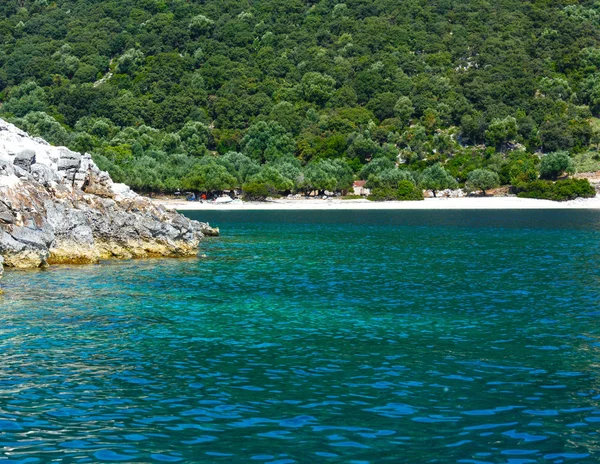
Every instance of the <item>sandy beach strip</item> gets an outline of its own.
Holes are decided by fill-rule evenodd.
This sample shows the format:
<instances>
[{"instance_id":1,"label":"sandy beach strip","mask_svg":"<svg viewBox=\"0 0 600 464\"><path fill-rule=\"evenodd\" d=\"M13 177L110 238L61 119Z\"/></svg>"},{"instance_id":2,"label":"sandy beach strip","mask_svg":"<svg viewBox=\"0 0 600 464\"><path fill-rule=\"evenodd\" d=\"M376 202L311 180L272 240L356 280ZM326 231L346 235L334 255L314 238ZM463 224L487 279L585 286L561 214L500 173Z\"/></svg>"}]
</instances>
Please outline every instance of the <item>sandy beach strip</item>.
<instances>
[{"instance_id":1,"label":"sandy beach strip","mask_svg":"<svg viewBox=\"0 0 600 464\"><path fill-rule=\"evenodd\" d=\"M155 199L156 203L171 209L182 211L211 211L295 210L495 210L526 210L549 209L557 210L578 209L600 209L600 196L588 199L580 199L564 202L560 202L512 197L481 197L459 198L429 198L422 201L401 201L375 202L367 200L313 199L280 199L263 202L249 202L235 201L230 203L196 202L190 202L181 200Z\"/></svg>"}]
</instances>

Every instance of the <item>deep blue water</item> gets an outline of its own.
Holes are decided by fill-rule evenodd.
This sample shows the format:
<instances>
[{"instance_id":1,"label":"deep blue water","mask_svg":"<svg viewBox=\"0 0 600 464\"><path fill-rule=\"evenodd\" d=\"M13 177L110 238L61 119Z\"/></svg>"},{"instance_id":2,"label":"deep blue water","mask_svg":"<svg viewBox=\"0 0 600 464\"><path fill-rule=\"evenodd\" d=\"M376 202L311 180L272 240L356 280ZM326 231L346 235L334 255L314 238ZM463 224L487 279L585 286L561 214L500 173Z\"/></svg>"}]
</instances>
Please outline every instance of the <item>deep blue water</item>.
<instances>
[{"instance_id":1,"label":"deep blue water","mask_svg":"<svg viewBox=\"0 0 600 464\"><path fill-rule=\"evenodd\" d=\"M600 463L600 213L591 211L347 212L214 212L189 214L221 227L222 237L204 242L200 259L136 261L5 274L0 308L0 462L62 462L335 463Z\"/></svg>"}]
</instances>

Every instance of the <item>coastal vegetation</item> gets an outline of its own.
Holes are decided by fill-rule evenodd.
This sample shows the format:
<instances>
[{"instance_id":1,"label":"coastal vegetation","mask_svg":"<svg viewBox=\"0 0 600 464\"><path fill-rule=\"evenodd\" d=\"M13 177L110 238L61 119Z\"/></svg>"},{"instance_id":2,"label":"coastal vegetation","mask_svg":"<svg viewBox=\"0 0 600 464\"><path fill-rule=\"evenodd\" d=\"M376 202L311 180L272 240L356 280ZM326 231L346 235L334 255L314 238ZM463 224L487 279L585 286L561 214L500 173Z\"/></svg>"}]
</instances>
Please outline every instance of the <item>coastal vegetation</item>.
<instances>
[{"instance_id":1,"label":"coastal vegetation","mask_svg":"<svg viewBox=\"0 0 600 464\"><path fill-rule=\"evenodd\" d=\"M99 167L139 191L152 192L244 190L247 199L301 192L347 192L356 178L366 180L376 198L412 198L420 188L437 191L458 186L485 192L499 185L511 185L521 195L563 198L591 192L588 182L559 180L576 171L600 170L600 9L594 1L534 1L398 2L390 0L263 0L255 2L168 0L8 0L0 4L0 116L49 142L92 154Z\"/></svg>"},{"instance_id":2,"label":"coastal vegetation","mask_svg":"<svg viewBox=\"0 0 600 464\"><path fill-rule=\"evenodd\" d=\"M596 193L595 190L586 179L566 179L555 182L544 180L539 180L528 183L522 186L519 190L518 196L524 198L531 198L544 199L556 201L561 201L572 200L578 198L587 198L594 197Z\"/></svg>"},{"instance_id":3,"label":"coastal vegetation","mask_svg":"<svg viewBox=\"0 0 600 464\"><path fill-rule=\"evenodd\" d=\"M477 169L470 172L468 176L468 179L467 183L468 187L478 189L485 195L487 190L500 186L500 180L498 174L488 169Z\"/></svg>"}]
</instances>

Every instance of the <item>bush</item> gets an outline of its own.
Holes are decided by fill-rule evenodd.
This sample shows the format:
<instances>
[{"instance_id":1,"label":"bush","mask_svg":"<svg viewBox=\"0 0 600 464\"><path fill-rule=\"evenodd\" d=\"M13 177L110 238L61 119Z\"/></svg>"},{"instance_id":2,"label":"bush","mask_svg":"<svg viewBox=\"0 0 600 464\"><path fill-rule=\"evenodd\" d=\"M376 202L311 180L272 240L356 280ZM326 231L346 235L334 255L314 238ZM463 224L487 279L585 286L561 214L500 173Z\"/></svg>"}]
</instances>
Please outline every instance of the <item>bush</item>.
<instances>
[{"instance_id":1,"label":"bush","mask_svg":"<svg viewBox=\"0 0 600 464\"><path fill-rule=\"evenodd\" d=\"M577 172L593 172L600 171L600 154L593 152L589 151L584 153L583 153L572 156L573 161Z\"/></svg>"},{"instance_id":2,"label":"bush","mask_svg":"<svg viewBox=\"0 0 600 464\"><path fill-rule=\"evenodd\" d=\"M410 180L404 180L399 183L397 191L397 200L404 201L424 200L423 191L419 188L414 185Z\"/></svg>"},{"instance_id":3,"label":"bush","mask_svg":"<svg viewBox=\"0 0 600 464\"><path fill-rule=\"evenodd\" d=\"M372 201L393 201L397 200L397 191L391 188L387 187L380 187L372 189L371 194L367 198Z\"/></svg>"},{"instance_id":4,"label":"bush","mask_svg":"<svg viewBox=\"0 0 600 464\"><path fill-rule=\"evenodd\" d=\"M399 183L397 190L389 187L382 187L373 189L368 199L372 201L409 201L422 200L424 199L422 190L414 185L410 180L404 180Z\"/></svg>"},{"instance_id":5,"label":"bush","mask_svg":"<svg viewBox=\"0 0 600 464\"><path fill-rule=\"evenodd\" d=\"M540 162L536 156L524 153L515 153L509 156L508 161L502 168L502 174L503 180L518 188L522 185L537 180L539 175L536 164Z\"/></svg>"},{"instance_id":6,"label":"bush","mask_svg":"<svg viewBox=\"0 0 600 464\"><path fill-rule=\"evenodd\" d=\"M578 198L590 198L595 196L596 192L587 179L568 179L555 182L539 180L528 183L522 185L517 197L526 198L545 199L555 201L563 201L572 200Z\"/></svg>"},{"instance_id":7,"label":"bush","mask_svg":"<svg viewBox=\"0 0 600 464\"><path fill-rule=\"evenodd\" d=\"M568 180L556 182L554 185L554 196L553 200L558 201L570 200L578 198L588 198L595 197L596 193L595 188L591 185L587 179L568 179Z\"/></svg>"}]
</instances>

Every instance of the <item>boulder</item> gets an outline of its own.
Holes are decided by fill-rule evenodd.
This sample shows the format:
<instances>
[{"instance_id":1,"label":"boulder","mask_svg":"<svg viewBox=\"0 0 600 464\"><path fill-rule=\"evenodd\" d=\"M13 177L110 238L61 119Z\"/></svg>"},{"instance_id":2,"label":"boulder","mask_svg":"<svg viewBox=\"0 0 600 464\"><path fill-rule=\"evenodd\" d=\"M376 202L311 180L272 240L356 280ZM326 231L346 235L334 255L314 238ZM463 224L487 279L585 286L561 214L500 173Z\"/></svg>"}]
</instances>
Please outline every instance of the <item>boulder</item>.
<instances>
[{"instance_id":1,"label":"boulder","mask_svg":"<svg viewBox=\"0 0 600 464\"><path fill-rule=\"evenodd\" d=\"M40 164L35 164L31 166L30 172L34 180L47 187L51 182L57 182L60 180L56 172L50 167L46 165Z\"/></svg>"},{"instance_id":2,"label":"boulder","mask_svg":"<svg viewBox=\"0 0 600 464\"><path fill-rule=\"evenodd\" d=\"M25 171L30 172L31 167L36 161L36 155L35 151L31 150L24 150L18 153L17 153L13 161L14 165L24 170Z\"/></svg>"},{"instance_id":3,"label":"boulder","mask_svg":"<svg viewBox=\"0 0 600 464\"><path fill-rule=\"evenodd\" d=\"M89 154L80 154L63 147L52 147L42 140L31 137L11 124L0 119L0 276L4 267L27 268L42 267L53 264L72 264L95 263L103 259L124 259L167 256L180 257L197 255L199 242L206 235L218 235L218 229L211 228L208 224L190 220L176 212L154 204L150 199L138 195L125 185L113 183L108 173L100 171Z\"/></svg>"},{"instance_id":4,"label":"boulder","mask_svg":"<svg viewBox=\"0 0 600 464\"><path fill-rule=\"evenodd\" d=\"M60 157L58 161L58 170L78 170L81 166L81 154L72 151L65 148L61 148L61 153Z\"/></svg>"}]
</instances>

